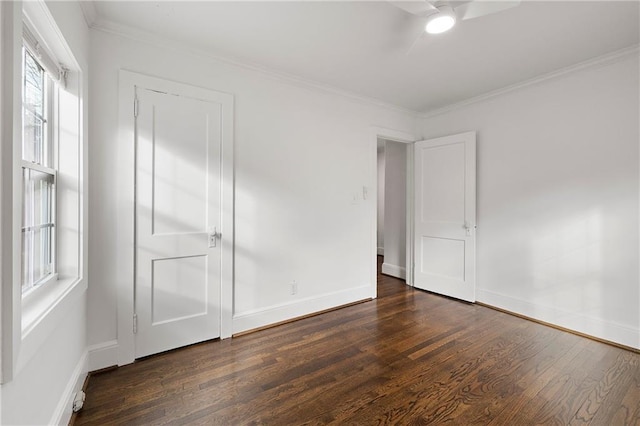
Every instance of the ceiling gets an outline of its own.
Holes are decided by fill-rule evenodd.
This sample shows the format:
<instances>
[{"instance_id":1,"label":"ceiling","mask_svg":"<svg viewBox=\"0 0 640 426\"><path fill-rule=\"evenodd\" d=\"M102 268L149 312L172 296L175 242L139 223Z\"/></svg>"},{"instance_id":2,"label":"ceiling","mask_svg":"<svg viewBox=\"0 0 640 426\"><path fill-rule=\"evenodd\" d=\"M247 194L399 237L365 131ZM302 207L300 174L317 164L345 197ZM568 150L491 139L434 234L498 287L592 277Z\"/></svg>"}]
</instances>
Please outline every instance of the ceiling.
<instances>
[{"instance_id":1,"label":"ceiling","mask_svg":"<svg viewBox=\"0 0 640 426\"><path fill-rule=\"evenodd\" d=\"M409 47L422 32L423 20L384 1L289 1L285 2L155 1L95 1L96 27L113 23L170 39L217 56L291 75L317 83L419 112L434 110L594 58L639 43L640 2L634 1L523 1L520 6L503 12L459 23L451 32L434 36L424 34L408 54Z\"/></svg>"}]
</instances>

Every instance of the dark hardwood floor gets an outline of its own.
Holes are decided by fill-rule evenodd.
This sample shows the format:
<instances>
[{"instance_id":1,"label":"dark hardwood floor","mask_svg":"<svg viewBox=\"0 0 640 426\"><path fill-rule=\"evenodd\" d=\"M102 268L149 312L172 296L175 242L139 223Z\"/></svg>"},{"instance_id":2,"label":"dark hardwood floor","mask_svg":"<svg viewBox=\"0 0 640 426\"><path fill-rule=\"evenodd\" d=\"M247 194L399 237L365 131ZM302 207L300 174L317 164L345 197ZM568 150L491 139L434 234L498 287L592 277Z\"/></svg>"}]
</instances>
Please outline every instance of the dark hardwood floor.
<instances>
[{"instance_id":1,"label":"dark hardwood floor","mask_svg":"<svg viewBox=\"0 0 640 426\"><path fill-rule=\"evenodd\" d=\"M398 425L447 424L520 425L549 424L640 425L640 355L483 307L459 302L407 287L398 279L378 275L378 299L232 339L208 342L150 357L133 364L90 377L85 406L76 418L75 425L139 424L272 425L328 424L369 425L385 424Z\"/></svg>"}]
</instances>

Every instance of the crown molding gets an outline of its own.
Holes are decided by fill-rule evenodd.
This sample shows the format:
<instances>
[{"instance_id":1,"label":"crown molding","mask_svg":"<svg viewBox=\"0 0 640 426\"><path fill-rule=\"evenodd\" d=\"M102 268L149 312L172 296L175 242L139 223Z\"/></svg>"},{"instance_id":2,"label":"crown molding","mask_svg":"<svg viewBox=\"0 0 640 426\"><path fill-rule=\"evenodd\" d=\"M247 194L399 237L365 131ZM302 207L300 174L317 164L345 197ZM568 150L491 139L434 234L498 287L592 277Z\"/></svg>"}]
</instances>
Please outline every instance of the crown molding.
<instances>
[{"instance_id":1,"label":"crown molding","mask_svg":"<svg viewBox=\"0 0 640 426\"><path fill-rule=\"evenodd\" d=\"M89 28L92 28L98 18L97 10L95 4L93 0L78 0L86 23Z\"/></svg>"},{"instance_id":2,"label":"crown molding","mask_svg":"<svg viewBox=\"0 0 640 426\"><path fill-rule=\"evenodd\" d=\"M327 94L336 95L365 105L378 107L400 113L409 115L413 118L418 118L421 112L396 105L388 103L378 99L360 95L328 85L320 83L291 74L254 64L240 61L212 53L203 49L195 48L185 43L118 23L97 16L90 29L115 35L166 49L175 50L217 62L222 64L234 66L259 73L273 80Z\"/></svg>"},{"instance_id":3,"label":"crown molding","mask_svg":"<svg viewBox=\"0 0 640 426\"><path fill-rule=\"evenodd\" d=\"M458 102L442 107L425 111L420 114L420 118L429 118L446 113L515 91L519 90L570 74L584 70L612 64L623 60L631 56L640 54L640 45L636 44L629 47L614 51L561 69L546 73L530 79L492 91Z\"/></svg>"}]
</instances>

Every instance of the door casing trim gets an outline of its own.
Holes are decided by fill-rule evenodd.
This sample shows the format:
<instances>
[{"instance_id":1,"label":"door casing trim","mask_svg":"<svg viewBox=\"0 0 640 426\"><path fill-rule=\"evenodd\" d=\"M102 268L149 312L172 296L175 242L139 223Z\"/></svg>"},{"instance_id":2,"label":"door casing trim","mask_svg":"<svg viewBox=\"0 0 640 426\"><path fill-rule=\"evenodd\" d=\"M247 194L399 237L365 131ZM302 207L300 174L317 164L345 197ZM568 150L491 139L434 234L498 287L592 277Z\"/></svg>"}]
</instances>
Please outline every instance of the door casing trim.
<instances>
[{"instance_id":1,"label":"door casing trim","mask_svg":"<svg viewBox=\"0 0 640 426\"><path fill-rule=\"evenodd\" d=\"M221 232L223 236L221 240L220 335L222 339L232 336L233 297L234 213L234 121L234 97L230 94L125 70L119 70L119 118L117 148L118 160L121 166L116 181L118 188L116 219L116 265L118 366L125 365L135 361L135 336L133 330L135 295L134 296L135 272L135 168L136 161L135 142L135 126L134 107L136 86L217 102L222 98L223 120L222 127L223 131L221 151L221 203Z\"/></svg>"}]
</instances>

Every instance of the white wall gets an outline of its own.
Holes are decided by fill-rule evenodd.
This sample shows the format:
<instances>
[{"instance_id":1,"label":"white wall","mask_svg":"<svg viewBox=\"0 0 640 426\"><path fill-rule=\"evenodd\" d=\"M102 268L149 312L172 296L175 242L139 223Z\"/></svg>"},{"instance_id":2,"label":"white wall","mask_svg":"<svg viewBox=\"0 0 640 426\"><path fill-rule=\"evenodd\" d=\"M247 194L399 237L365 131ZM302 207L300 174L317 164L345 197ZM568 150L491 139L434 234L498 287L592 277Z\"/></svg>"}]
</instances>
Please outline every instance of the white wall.
<instances>
[{"instance_id":1,"label":"white wall","mask_svg":"<svg viewBox=\"0 0 640 426\"><path fill-rule=\"evenodd\" d=\"M639 66L637 53L603 66L595 66L555 78L443 114L422 120L423 135L427 138L474 130L478 131L477 242L477 293L479 301L591 335L634 347L640 348L639 220Z\"/></svg>"},{"instance_id":2,"label":"white wall","mask_svg":"<svg viewBox=\"0 0 640 426\"><path fill-rule=\"evenodd\" d=\"M385 247L384 262L382 266L382 272L386 274L401 278L406 278L406 184L407 144L393 141L385 141L385 202L384 233Z\"/></svg>"},{"instance_id":3,"label":"white wall","mask_svg":"<svg viewBox=\"0 0 640 426\"><path fill-rule=\"evenodd\" d=\"M118 127L118 72L121 68L233 94L235 98L235 155L236 165L235 200L235 263L234 332L252 328L371 296L373 283L370 274L372 239L376 207L372 197L363 200L363 186L375 188L376 171L371 159L371 126L414 132L415 119L412 115L294 84L254 71L179 50L144 43L95 29L92 33L91 136L90 179L92 237L90 246L89 339L92 346L91 369L115 363L113 356L116 343L116 278L118 242L115 238L119 217L130 213L118 211L119 193L112 180L119 170L118 154L115 150ZM290 295L291 280L298 283L298 294Z\"/></svg>"},{"instance_id":4,"label":"white wall","mask_svg":"<svg viewBox=\"0 0 640 426\"><path fill-rule=\"evenodd\" d=\"M8 97L5 92L5 87L7 80L7 73L4 69L6 63L4 42L7 38L7 26L5 18L9 12L3 5L0 5L0 207L7 204L6 172L9 165L5 158L7 155L6 145L2 142L6 137L5 130L7 126L4 110ZM13 262L6 260L12 258L6 254L11 251L5 242L8 216L8 211L4 209L0 209L0 283L5 282L10 268L7 267ZM3 352L4 338L4 327L0 327L0 382L2 379L3 372L2 365ZM3 293L7 294L0 288L0 322L4 313L3 302ZM2 417L2 388L0 385L0 420Z\"/></svg>"},{"instance_id":5,"label":"white wall","mask_svg":"<svg viewBox=\"0 0 640 426\"><path fill-rule=\"evenodd\" d=\"M11 382L2 385L2 425L38 425L67 424L72 414L72 396L81 386L86 376L86 340L85 336L86 326L86 297L81 297L43 340L40 348L25 364Z\"/></svg>"},{"instance_id":6,"label":"white wall","mask_svg":"<svg viewBox=\"0 0 640 426\"><path fill-rule=\"evenodd\" d=\"M10 367L12 378L6 377L1 389L1 416L0 423L9 425L18 424L38 425L68 422L71 414L70 397L83 381L86 369L86 280L80 279L60 301L47 310L30 329L20 334L20 320L18 316L17 333L11 349L16 351L14 361ZM79 6L77 2L52 2L42 6L43 17L55 23L83 72L88 71L88 43L89 33ZM11 5L17 9L14 22L16 30L11 36L20 43L21 37L21 3L17 1ZM76 254L76 274L85 271L86 252ZM87 213L83 186L77 196L82 206L79 212ZM3 68L3 78L12 78L16 88L21 86L20 75L4 75L7 68ZM12 214L13 209L3 198L2 215ZM76 237L86 249L86 232L80 236L76 233ZM88 87L85 74L84 86L75 87L86 94ZM85 119L87 110L85 103L80 119ZM15 286L12 281L3 279L3 285ZM86 226L87 215L78 220ZM15 311L20 312L20 301ZM42 7L33 2L32 7ZM3 362L12 360L3 357ZM74 128L65 130L73 132ZM86 128L85 120L82 127Z\"/></svg>"},{"instance_id":7,"label":"white wall","mask_svg":"<svg viewBox=\"0 0 640 426\"><path fill-rule=\"evenodd\" d=\"M384 224L385 180L385 141L378 139L377 144L377 224L377 255L384 255Z\"/></svg>"}]
</instances>

